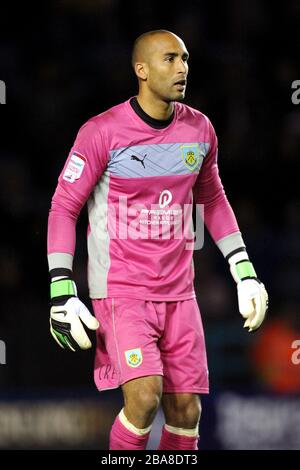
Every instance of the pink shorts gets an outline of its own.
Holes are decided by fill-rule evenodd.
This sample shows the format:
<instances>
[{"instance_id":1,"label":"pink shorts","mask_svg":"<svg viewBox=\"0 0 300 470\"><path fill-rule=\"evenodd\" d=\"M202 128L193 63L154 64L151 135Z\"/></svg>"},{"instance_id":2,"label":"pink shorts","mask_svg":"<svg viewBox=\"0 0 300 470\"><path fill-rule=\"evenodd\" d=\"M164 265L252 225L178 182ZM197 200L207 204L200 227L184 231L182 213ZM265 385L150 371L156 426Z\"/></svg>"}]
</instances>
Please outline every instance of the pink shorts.
<instances>
[{"instance_id":1,"label":"pink shorts","mask_svg":"<svg viewBox=\"0 0 300 470\"><path fill-rule=\"evenodd\" d=\"M95 360L94 378L97 388L101 391L116 388L132 379L145 376L159 375L163 376L163 392L209 393L207 360L205 342L200 312L195 299L172 302L158 302L124 298L92 299L95 315L101 324L97 332L97 346Z\"/></svg>"}]
</instances>

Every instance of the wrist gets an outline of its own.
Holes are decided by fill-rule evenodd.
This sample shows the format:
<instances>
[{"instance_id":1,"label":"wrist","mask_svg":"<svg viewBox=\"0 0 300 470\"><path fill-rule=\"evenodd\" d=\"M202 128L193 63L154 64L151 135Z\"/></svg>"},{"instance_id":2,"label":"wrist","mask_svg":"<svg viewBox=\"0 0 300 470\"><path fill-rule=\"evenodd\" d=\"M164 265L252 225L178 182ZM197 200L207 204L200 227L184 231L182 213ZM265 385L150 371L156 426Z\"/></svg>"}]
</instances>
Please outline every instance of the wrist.
<instances>
[{"instance_id":1,"label":"wrist","mask_svg":"<svg viewBox=\"0 0 300 470\"><path fill-rule=\"evenodd\" d=\"M51 282L66 278L71 279L73 279L73 275L72 270L71 270L67 268L54 268L49 271L50 279L51 277Z\"/></svg>"},{"instance_id":2,"label":"wrist","mask_svg":"<svg viewBox=\"0 0 300 470\"><path fill-rule=\"evenodd\" d=\"M71 279L67 277L54 276L51 281L50 286L50 301L52 305L64 305L69 298L73 297L77 297L77 290L75 282Z\"/></svg>"},{"instance_id":3,"label":"wrist","mask_svg":"<svg viewBox=\"0 0 300 470\"><path fill-rule=\"evenodd\" d=\"M252 263L250 262L249 257L245 249L241 250L236 250L232 253L228 255L227 259L229 263L230 267L230 271L236 283L246 279L258 279Z\"/></svg>"}]
</instances>

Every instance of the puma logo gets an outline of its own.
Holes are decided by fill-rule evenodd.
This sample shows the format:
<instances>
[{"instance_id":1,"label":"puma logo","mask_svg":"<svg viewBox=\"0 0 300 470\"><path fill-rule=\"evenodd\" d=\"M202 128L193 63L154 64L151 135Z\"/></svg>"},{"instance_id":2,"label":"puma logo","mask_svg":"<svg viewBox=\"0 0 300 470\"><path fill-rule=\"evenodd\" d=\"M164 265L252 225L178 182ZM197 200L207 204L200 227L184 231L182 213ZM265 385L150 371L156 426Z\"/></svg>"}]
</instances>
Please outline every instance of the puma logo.
<instances>
[{"instance_id":1,"label":"puma logo","mask_svg":"<svg viewBox=\"0 0 300 470\"><path fill-rule=\"evenodd\" d=\"M131 156L131 160L135 160L140 162L143 166L145 169L145 166L144 161L147 155L148 154L144 155L143 159L141 159L138 157L134 155Z\"/></svg>"}]
</instances>

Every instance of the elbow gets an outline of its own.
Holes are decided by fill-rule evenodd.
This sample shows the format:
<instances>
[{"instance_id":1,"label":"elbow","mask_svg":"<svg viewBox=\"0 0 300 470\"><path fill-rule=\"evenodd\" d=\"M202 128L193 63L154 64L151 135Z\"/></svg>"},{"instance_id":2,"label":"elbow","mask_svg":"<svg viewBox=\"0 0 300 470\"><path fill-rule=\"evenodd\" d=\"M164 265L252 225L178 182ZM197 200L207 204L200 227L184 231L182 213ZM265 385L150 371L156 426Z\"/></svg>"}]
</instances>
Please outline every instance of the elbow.
<instances>
[{"instance_id":1,"label":"elbow","mask_svg":"<svg viewBox=\"0 0 300 470\"><path fill-rule=\"evenodd\" d=\"M62 217L66 217L74 221L78 220L79 212L81 211L76 210L70 206L64 205L53 200L51 206L49 210L49 218L52 217L60 216Z\"/></svg>"}]
</instances>

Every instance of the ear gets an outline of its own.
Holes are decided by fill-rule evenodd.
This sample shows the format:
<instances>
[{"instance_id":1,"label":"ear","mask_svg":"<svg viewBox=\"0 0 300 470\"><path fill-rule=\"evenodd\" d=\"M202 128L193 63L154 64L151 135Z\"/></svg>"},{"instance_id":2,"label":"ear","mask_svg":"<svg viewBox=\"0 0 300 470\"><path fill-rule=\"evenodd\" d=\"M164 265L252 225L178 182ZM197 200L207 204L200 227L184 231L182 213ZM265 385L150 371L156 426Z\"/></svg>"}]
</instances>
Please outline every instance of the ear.
<instances>
[{"instance_id":1,"label":"ear","mask_svg":"<svg viewBox=\"0 0 300 470\"><path fill-rule=\"evenodd\" d=\"M146 81L148 77L148 73L149 71L147 63L143 62L137 62L135 65L135 72L138 78L144 81Z\"/></svg>"}]
</instances>

